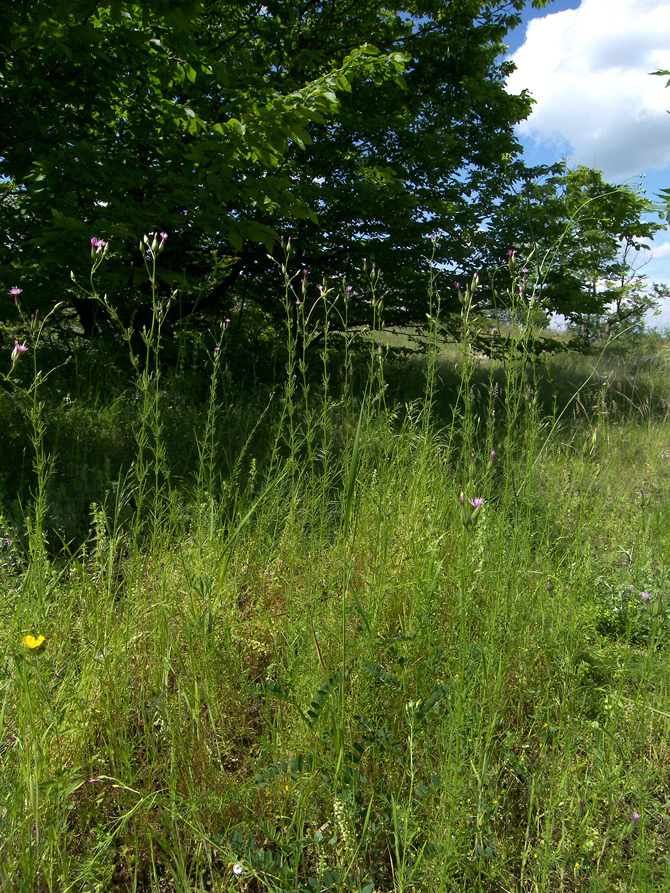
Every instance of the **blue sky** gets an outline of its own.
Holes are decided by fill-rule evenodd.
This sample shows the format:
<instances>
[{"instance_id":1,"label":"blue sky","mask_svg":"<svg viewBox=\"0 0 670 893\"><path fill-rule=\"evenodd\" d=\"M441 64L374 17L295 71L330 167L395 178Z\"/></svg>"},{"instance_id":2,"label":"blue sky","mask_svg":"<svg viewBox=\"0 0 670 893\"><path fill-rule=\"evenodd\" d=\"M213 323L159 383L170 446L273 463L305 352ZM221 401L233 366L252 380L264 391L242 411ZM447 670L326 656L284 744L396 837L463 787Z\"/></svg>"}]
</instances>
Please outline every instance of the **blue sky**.
<instances>
[{"instance_id":1,"label":"blue sky","mask_svg":"<svg viewBox=\"0 0 670 893\"><path fill-rule=\"evenodd\" d=\"M639 183L649 198L654 199L660 189L670 188L670 89L665 89L666 78L649 76L651 71L670 68L670 0L556 0L540 10L526 9L523 23L508 36L509 54L518 67L507 83L512 93L527 88L536 102L531 117L518 128L528 163L550 163L565 157L569 165L583 164L603 171L605 179L612 183ZM638 259L648 279L670 284L670 229L656 235L651 255ZM670 328L670 301L652 324Z\"/></svg>"}]
</instances>

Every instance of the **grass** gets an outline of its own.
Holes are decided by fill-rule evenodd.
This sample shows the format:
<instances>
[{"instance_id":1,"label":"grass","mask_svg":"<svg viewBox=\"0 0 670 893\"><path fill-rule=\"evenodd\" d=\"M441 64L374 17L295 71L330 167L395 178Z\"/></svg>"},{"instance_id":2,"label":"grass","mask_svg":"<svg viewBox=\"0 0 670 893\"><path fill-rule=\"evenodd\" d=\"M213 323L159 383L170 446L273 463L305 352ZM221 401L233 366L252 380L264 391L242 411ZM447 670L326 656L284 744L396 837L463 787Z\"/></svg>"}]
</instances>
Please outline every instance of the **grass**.
<instances>
[{"instance_id":1,"label":"grass","mask_svg":"<svg viewBox=\"0 0 670 893\"><path fill-rule=\"evenodd\" d=\"M87 351L32 392L27 369L17 363L1 398L8 460L4 473L0 614L6 649L0 672L0 886L9 891L440 891L642 891L670 889L669 620L665 610L670 545L668 340L651 336L633 351L612 344L603 356L552 355L533 363L528 352L499 364L470 356L466 304L463 346L443 356L434 334L427 363L388 364L376 317L364 378L357 383L352 359L322 339L322 371L315 377L301 348L311 340L307 314L288 315L286 380L271 389L240 390L226 370L226 332L208 348L209 371L161 371L155 338L127 374ZM31 472L29 431L42 462ZM45 643L30 649L22 637L42 634ZM296 297L285 267L287 309Z\"/></svg>"}]
</instances>

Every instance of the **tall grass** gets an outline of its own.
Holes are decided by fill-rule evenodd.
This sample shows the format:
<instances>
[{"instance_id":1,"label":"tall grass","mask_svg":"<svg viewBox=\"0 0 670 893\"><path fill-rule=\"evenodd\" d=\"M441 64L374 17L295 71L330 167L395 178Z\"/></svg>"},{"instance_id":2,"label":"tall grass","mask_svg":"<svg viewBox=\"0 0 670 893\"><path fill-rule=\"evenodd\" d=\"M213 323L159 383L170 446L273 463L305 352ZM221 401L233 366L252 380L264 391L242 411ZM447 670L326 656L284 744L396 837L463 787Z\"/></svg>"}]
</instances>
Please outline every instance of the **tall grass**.
<instances>
[{"instance_id":1,"label":"tall grass","mask_svg":"<svg viewBox=\"0 0 670 893\"><path fill-rule=\"evenodd\" d=\"M330 321L347 313L348 289L315 288L291 269L290 247L281 261L286 312L286 366L273 392L236 397L226 371L226 329L209 344L209 391L203 400L180 399L179 383L162 372L160 331L165 309L156 291L156 245L144 245L156 308L141 358L128 339L132 383L98 406L104 443L119 438L126 462L99 462L89 475L104 492L90 504L90 535L58 550L48 524L60 465L50 445L68 443L61 430L91 438L91 404L76 395L66 409L31 403L36 489L31 516L4 505L0 607L7 651L1 674L0 884L4 890L103 891L491 891L652 890L670 886L668 863L668 622L664 602L669 554L667 341L641 362L612 346L598 358L535 357L527 325L512 333L511 350L501 363L479 359L472 352L471 317L477 282L462 291L462 341L450 359L441 355L438 283L430 282L428 358L418 373L389 366L375 270L369 277L371 320L366 382L355 388L348 332L340 349L330 336ZM26 537L25 518L43 518L44 538ZM176 436L190 460L172 460ZM310 357L319 351L319 376Z\"/></svg>"}]
</instances>

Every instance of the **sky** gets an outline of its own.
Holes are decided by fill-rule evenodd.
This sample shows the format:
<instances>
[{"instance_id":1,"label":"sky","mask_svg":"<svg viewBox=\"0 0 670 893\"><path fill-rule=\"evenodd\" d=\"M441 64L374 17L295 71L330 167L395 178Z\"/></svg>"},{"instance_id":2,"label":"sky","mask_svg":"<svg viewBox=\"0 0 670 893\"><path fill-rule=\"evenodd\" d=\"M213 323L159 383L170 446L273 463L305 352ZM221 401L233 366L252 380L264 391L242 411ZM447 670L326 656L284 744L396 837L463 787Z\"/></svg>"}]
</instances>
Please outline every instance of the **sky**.
<instances>
[{"instance_id":1,"label":"sky","mask_svg":"<svg viewBox=\"0 0 670 893\"><path fill-rule=\"evenodd\" d=\"M508 89L515 94L526 88L536 101L530 117L517 128L527 163L550 163L565 158L570 166L585 165L602 171L606 182L638 184L653 201L661 189L670 189L670 88L664 89L669 77L650 76L652 71L670 68L670 0L556 0L540 10L526 9L522 24L508 35L509 56L518 68L508 79ZM640 258L641 271L651 280L670 284L670 229L656 234L651 254ZM661 315L650 320L650 324L670 329L670 301L664 303Z\"/></svg>"}]
</instances>

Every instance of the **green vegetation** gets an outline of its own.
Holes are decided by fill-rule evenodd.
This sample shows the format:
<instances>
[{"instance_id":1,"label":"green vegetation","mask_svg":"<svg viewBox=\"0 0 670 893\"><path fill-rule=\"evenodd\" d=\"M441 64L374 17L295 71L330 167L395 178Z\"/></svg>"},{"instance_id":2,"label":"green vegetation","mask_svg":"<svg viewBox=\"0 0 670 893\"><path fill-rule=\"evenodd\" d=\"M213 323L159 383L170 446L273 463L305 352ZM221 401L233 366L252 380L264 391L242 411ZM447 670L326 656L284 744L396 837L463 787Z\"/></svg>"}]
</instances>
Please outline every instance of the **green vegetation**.
<instances>
[{"instance_id":1,"label":"green vegetation","mask_svg":"<svg viewBox=\"0 0 670 893\"><path fill-rule=\"evenodd\" d=\"M39 0L0 8L0 84L4 145L0 161L0 273L5 311L0 330L0 573L0 890L10 893L399 893L670 890L668 523L670 519L669 338L644 331L644 315L656 300L636 273L632 255L659 229L649 202L629 187L612 188L590 169L526 169L514 133L532 100L505 92L504 36L519 21L525 0L360 0L240 2ZM557 310L582 334L580 340L541 328Z\"/></svg>"},{"instance_id":2,"label":"green vegetation","mask_svg":"<svg viewBox=\"0 0 670 893\"><path fill-rule=\"evenodd\" d=\"M43 314L61 300L87 338L111 327L109 316L68 285L70 269L80 278L88 273L80 245L94 235L111 242L113 250L100 289L113 295L124 326L148 327L150 299L135 248L146 231L167 231L171 242L159 273L168 288L179 288L179 301L167 324L205 325L227 317L283 328L282 307L275 297L281 281L268 257L282 235L292 237L297 267L308 269L312 283L346 278L359 287L364 257L384 272L387 320L411 326L424 322L427 236L441 227L450 237L438 245L438 260L469 275L481 266L482 225L526 170L513 128L531 112L530 96L507 94L504 82L512 67L504 58L506 33L519 22L526 0L392 0L331 0L327 3L281 0L262 2L187 0L91 3L87 0L36 0L30 4L4 3L0 9L0 100L4 138L0 166L0 274L9 285L19 283L34 295ZM349 320L367 324L367 308L352 299ZM459 310L454 292L450 309Z\"/></svg>"},{"instance_id":3,"label":"green vegetation","mask_svg":"<svg viewBox=\"0 0 670 893\"><path fill-rule=\"evenodd\" d=\"M429 289L429 348L423 359L391 360L381 301L370 293L371 325L338 341L311 323L311 304L318 301L320 319L346 310L346 292L310 289L293 271L290 252L282 263L287 334L274 385L242 383L231 373L227 327L203 343L182 341L176 366L161 363L165 305L157 281L158 243L146 251L154 322L139 351L128 331L124 354L83 342L64 366L56 319L25 318L2 393L3 478L0 612L6 649L0 677L0 885L11 891L492 891L648 890L668 887L669 621L662 593L668 589L670 344L658 335L620 337L596 354L535 353L533 329L511 320L500 360L483 359L473 352L475 283L461 290L462 341L445 352L439 335L439 293ZM511 260L513 295L524 275ZM105 246L94 246L93 267L105 260ZM114 304L90 291L114 320Z\"/></svg>"}]
</instances>

